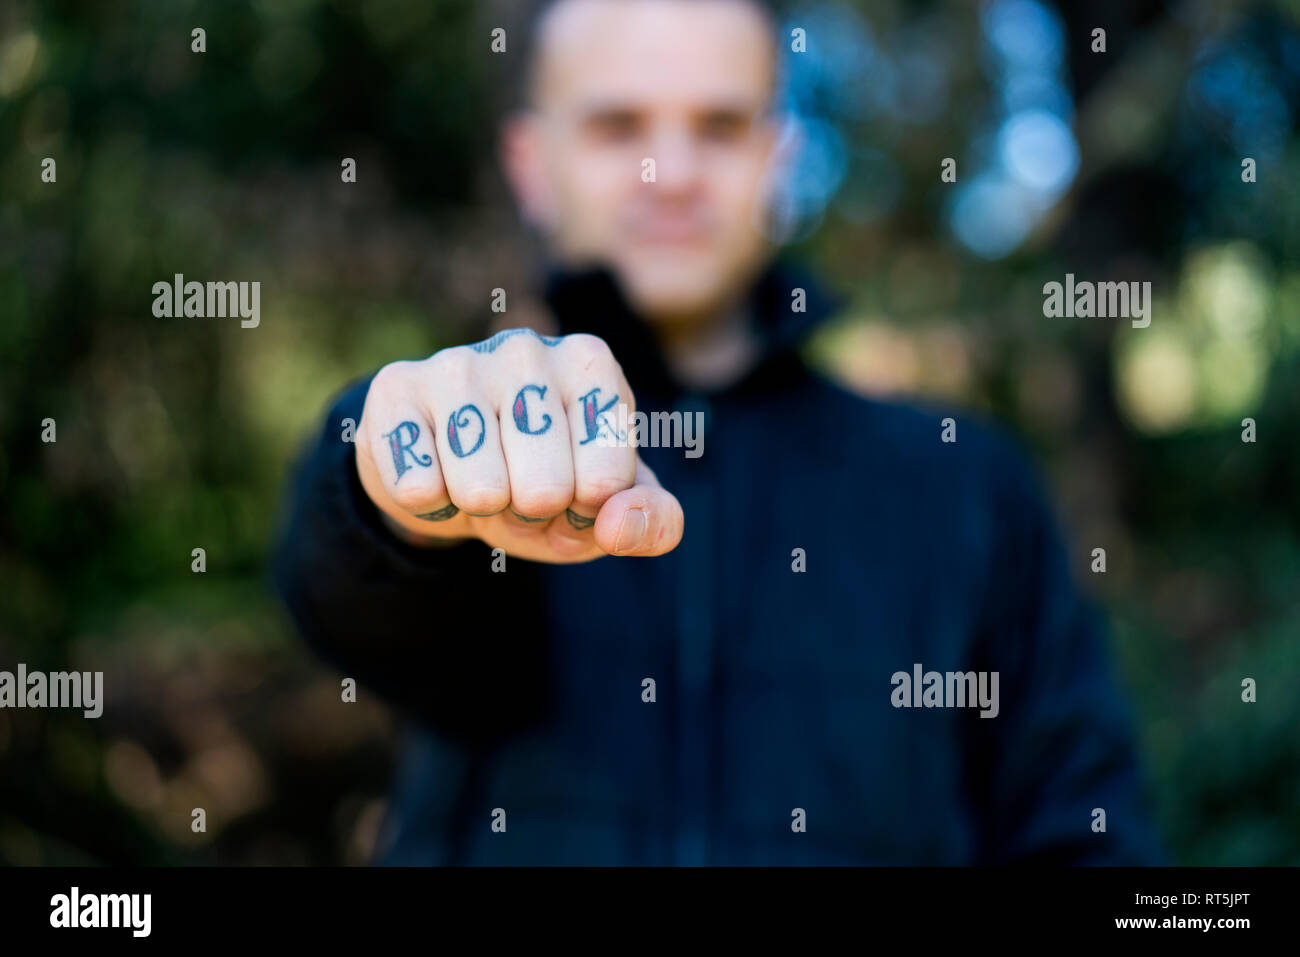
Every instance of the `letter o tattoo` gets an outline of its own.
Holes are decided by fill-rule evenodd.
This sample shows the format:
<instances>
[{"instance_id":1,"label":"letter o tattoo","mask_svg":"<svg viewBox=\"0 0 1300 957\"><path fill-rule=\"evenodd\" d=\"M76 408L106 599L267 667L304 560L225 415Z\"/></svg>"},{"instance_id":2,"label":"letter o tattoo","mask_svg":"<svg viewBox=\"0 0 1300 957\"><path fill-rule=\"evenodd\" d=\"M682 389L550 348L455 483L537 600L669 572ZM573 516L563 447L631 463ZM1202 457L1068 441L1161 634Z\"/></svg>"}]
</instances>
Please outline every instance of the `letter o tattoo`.
<instances>
[{"instance_id":1,"label":"letter o tattoo","mask_svg":"<svg viewBox=\"0 0 1300 957\"><path fill-rule=\"evenodd\" d=\"M480 448L484 440L486 428L484 419L480 411L472 404L466 404L449 417L447 436L450 447L453 453L459 458L463 458L473 454ZM463 449L459 430L469 425L472 420L467 413L472 413L479 421L479 431L477 439L471 448L466 451Z\"/></svg>"}]
</instances>

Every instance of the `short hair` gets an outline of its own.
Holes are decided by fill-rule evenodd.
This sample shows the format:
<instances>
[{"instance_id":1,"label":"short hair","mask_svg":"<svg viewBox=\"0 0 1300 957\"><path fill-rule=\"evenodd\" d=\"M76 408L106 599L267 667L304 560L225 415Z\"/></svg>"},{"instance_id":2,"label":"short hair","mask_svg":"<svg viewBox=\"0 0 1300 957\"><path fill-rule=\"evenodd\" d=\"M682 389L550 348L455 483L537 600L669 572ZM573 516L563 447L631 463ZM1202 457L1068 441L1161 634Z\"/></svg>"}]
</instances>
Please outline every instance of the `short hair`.
<instances>
[{"instance_id":1,"label":"short hair","mask_svg":"<svg viewBox=\"0 0 1300 957\"><path fill-rule=\"evenodd\" d=\"M535 81L540 31L544 21L553 9L570 0L525 0L521 12L517 13L517 21L508 32L515 54L511 56L509 63L511 70L506 80L504 92L504 108L509 111L525 109L530 105ZM781 5L777 0L738 0L754 9L761 14L772 36L775 53L779 51L778 37ZM627 0L608 0L608 2L627 2ZM695 2L695 0L679 0L679 2Z\"/></svg>"}]
</instances>

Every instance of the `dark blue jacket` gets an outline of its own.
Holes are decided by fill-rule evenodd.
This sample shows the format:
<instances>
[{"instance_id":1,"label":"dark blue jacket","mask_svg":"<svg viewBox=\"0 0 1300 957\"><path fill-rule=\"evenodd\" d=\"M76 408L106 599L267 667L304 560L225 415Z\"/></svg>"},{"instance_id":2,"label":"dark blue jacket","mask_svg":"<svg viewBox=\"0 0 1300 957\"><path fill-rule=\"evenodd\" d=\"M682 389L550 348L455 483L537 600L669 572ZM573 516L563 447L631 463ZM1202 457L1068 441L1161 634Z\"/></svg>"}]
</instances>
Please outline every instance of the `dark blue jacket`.
<instances>
[{"instance_id":1,"label":"dark blue jacket","mask_svg":"<svg viewBox=\"0 0 1300 957\"><path fill-rule=\"evenodd\" d=\"M683 505L687 529L680 547L665 557L544 566L511 557L501 574L483 543L424 551L389 535L359 484L341 419L360 419L368 382L346 390L296 474L274 574L302 634L319 655L412 717L377 858L383 864L788 864L1149 863L1161 853L1144 810L1129 711L1116 685L1094 616L1079 595L1043 491L1012 442L967 414L954 414L956 442L941 441L943 414L854 396L809 372L795 348L829 307L807 280L775 266L754 286L752 311L764 345L763 362L742 381L715 394L686 394L673 383L644 324L630 314L605 274L554 277L545 295L564 332L588 331L607 339L645 410L701 410L705 415L703 456L688 459L681 448L644 448L641 455ZM903 694L893 675L923 672L998 672L998 714L986 718L974 707L896 707ZM807 311L792 311L794 285L807 289ZM1105 831L1094 831L1095 809L1105 810ZM655 701L644 701L647 677L655 681ZM793 570L800 548L807 571Z\"/></svg>"}]
</instances>

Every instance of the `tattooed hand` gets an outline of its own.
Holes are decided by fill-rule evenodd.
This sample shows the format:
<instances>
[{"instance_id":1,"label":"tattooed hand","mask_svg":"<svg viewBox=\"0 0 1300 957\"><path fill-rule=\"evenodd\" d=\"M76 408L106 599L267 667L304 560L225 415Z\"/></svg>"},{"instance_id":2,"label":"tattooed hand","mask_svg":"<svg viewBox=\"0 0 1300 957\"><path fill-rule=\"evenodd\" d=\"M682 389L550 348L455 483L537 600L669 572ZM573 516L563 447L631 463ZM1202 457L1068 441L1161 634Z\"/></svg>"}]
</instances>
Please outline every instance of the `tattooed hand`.
<instances>
[{"instance_id":1,"label":"tattooed hand","mask_svg":"<svg viewBox=\"0 0 1300 957\"><path fill-rule=\"evenodd\" d=\"M588 334L554 338L515 328L473 345L445 349L424 360L391 363L379 371L370 386L356 440L356 466L364 489L391 525L415 542L476 538L524 559L562 563L586 561L604 554L646 556L667 553L681 541L684 521L681 506L641 461L634 448L599 441L613 426L610 413L622 403L634 412L634 399L620 368L604 341Z\"/></svg>"}]
</instances>

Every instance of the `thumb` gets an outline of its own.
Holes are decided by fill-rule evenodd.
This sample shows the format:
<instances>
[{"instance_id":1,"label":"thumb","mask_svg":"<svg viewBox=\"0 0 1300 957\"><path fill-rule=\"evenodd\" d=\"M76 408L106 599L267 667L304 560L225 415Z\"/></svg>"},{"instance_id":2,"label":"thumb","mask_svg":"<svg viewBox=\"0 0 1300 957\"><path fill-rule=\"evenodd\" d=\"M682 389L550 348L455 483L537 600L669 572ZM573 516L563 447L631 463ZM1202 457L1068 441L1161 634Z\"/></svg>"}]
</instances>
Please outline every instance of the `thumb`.
<instances>
[{"instance_id":1,"label":"thumb","mask_svg":"<svg viewBox=\"0 0 1300 957\"><path fill-rule=\"evenodd\" d=\"M663 488L654 474L638 455L635 485L610 497L599 510L593 531L597 546L610 555L625 556L655 556L669 552L679 544L684 531L684 517L682 507L676 498Z\"/></svg>"}]
</instances>

